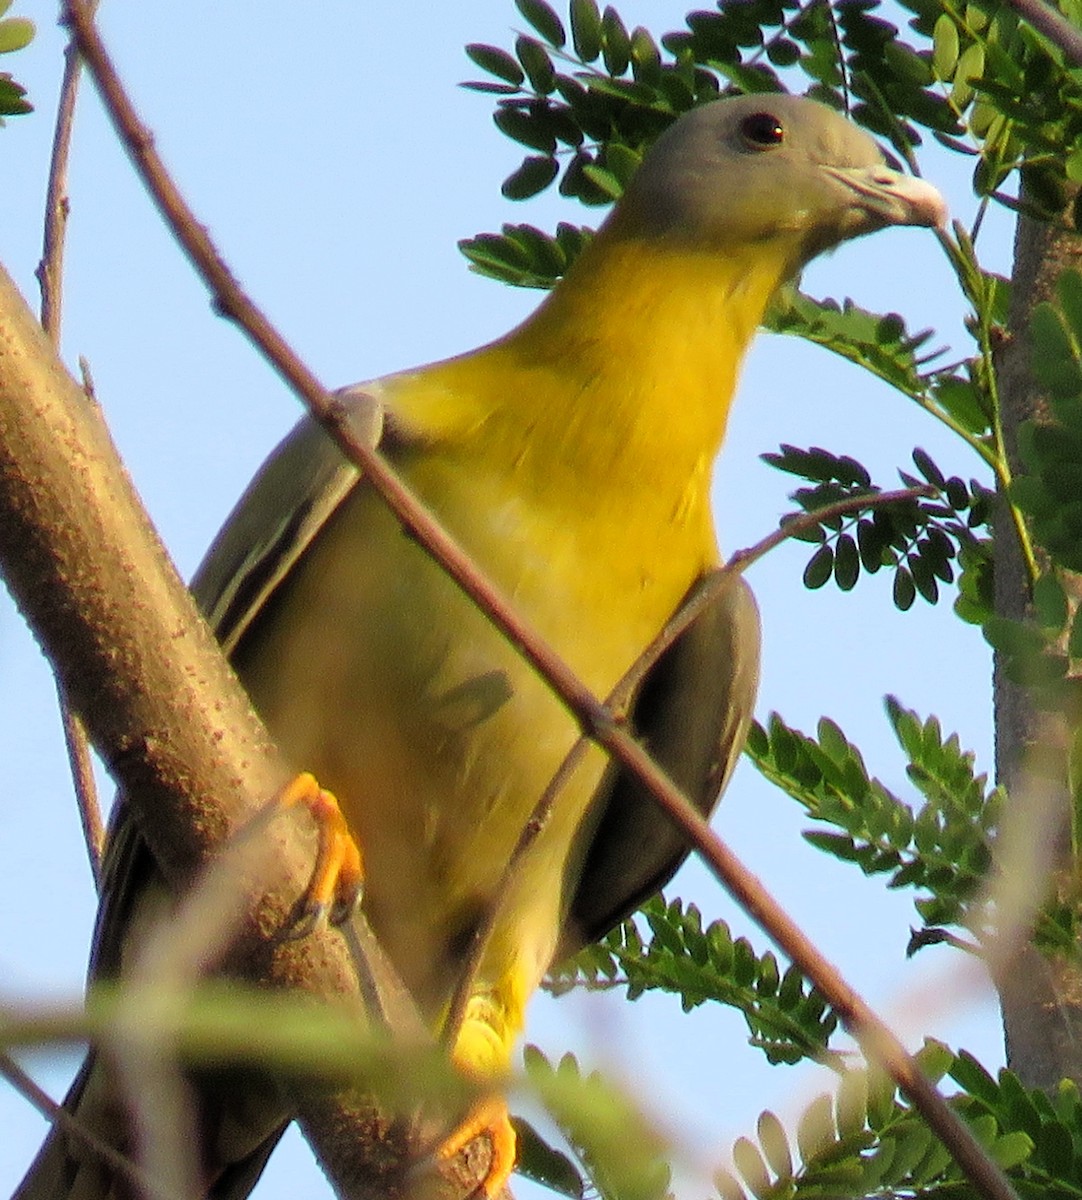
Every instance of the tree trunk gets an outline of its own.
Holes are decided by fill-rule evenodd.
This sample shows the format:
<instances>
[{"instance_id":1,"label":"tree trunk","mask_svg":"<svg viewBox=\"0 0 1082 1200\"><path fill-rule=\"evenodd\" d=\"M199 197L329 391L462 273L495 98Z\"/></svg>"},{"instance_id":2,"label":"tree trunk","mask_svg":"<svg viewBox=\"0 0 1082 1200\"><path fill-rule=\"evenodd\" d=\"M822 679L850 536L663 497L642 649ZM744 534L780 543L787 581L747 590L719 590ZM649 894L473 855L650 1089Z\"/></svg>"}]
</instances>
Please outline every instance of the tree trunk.
<instances>
[{"instance_id":1,"label":"tree trunk","mask_svg":"<svg viewBox=\"0 0 1082 1200\"><path fill-rule=\"evenodd\" d=\"M1006 964L997 982L1004 1022L1008 1064L1028 1086L1052 1089L1065 1076L1082 1084L1082 964L1077 956L1049 956L1025 942ZM994 681L997 777L1017 806L1035 797L1034 811L1044 811L1049 828L1025 830L1034 843L1045 842L1052 887L1064 889L1074 874L1069 835L1070 805L1067 768L1068 729L1064 717L1039 710L1030 692L1006 679L1001 655L996 655ZM1062 270L1082 267L1082 238L1065 226L1052 226L1022 217L1017 227L1008 339L999 356L1000 393L1004 433L1013 471L1017 469L1018 426L1029 419L1040 419L1048 410L1033 381L1027 330L1033 306L1050 297ZM1021 620L1029 610L1029 588L1022 556L1004 511L995 532L995 603L998 616ZM1082 575L1061 578L1073 605L1082 599ZM1000 865L1011 870L1009 859Z\"/></svg>"}]
</instances>

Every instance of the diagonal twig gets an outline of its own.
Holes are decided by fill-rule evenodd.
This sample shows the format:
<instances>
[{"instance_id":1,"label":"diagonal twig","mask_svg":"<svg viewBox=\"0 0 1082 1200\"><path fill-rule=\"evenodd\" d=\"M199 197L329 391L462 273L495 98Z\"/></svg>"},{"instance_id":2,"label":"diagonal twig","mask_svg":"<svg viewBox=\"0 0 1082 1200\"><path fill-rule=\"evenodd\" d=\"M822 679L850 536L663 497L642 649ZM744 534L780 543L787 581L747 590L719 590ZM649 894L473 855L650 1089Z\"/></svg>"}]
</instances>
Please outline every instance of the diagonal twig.
<instances>
[{"instance_id":1,"label":"diagonal twig","mask_svg":"<svg viewBox=\"0 0 1082 1200\"><path fill-rule=\"evenodd\" d=\"M155 1184L153 1179L128 1158L106 1142L99 1138L61 1105L56 1103L18 1064L7 1052L0 1052L0 1075L42 1115L51 1123L63 1128L66 1135L78 1140L122 1178L136 1186L139 1195L149 1200L177 1200Z\"/></svg>"}]
</instances>

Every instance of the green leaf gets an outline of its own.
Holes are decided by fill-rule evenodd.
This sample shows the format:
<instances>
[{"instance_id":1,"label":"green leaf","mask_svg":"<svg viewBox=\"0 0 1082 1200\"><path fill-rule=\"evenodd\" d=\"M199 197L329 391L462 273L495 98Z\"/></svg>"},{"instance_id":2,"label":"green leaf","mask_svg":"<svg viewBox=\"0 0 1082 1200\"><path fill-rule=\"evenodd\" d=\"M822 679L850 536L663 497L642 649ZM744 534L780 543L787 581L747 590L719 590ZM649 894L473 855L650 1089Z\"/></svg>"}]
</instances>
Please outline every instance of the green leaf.
<instances>
[{"instance_id":1,"label":"green leaf","mask_svg":"<svg viewBox=\"0 0 1082 1200\"><path fill-rule=\"evenodd\" d=\"M482 69L511 85L517 86L523 83L525 76L517 61L508 53L496 47L478 43L471 43L465 47L466 54L478 66Z\"/></svg>"},{"instance_id":2,"label":"green leaf","mask_svg":"<svg viewBox=\"0 0 1082 1200\"><path fill-rule=\"evenodd\" d=\"M914 1056L924 1075L933 1083L938 1083L941 1078L949 1072L953 1065L955 1056L945 1044L937 1039L931 1038L926 1038L923 1044Z\"/></svg>"},{"instance_id":3,"label":"green leaf","mask_svg":"<svg viewBox=\"0 0 1082 1200\"><path fill-rule=\"evenodd\" d=\"M1056 282L1056 289L1061 311L1077 345L1082 339L1082 275L1077 270L1071 269L1062 271Z\"/></svg>"},{"instance_id":4,"label":"green leaf","mask_svg":"<svg viewBox=\"0 0 1082 1200\"><path fill-rule=\"evenodd\" d=\"M1068 614L1067 596L1059 579L1054 573L1046 572L1037 581L1033 589L1033 601L1037 619L1043 628L1054 631L1060 631L1066 623Z\"/></svg>"},{"instance_id":5,"label":"green leaf","mask_svg":"<svg viewBox=\"0 0 1082 1200\"><path fill-rule=\"evenodd\" d=\"M903 612L911 608L916 596L916 591L913 578L909 571L903 567L899 567L895 574L893 588L893 600L896 607Z\"/></svg>"},{"instance_id":6,"label":"green leaf","mask_svg":"<svg viewBox=\"0 0 1082 1200\"><path fill-rule=\"evenodd\" d=\"M770 1188L770 1178L764 1161L757 1147L746 1136L737 1139L732 1148L732 1155L734 1164L750 1190L757 1200L765 1200Z\"/></svg>"},{"instance_id":7,"label":"green leaf","mask_svg":"<svg viewBox=\"0 0 1082 1200\"><path fill-rule=\"evenodd\" d=\"M952 17L944 13L936 21L933 36L932 64L935 75L941 81L948 82L952 79L958 62L960 47L958 30Z\"/></svg>"},{"instance_id":8,"label":"green leaf","mask_svg":"<svg viewBox=\"0 0 1082 1200\"><path fill-rule=\"evenodd\" d=\"M549 1145L528 1122L519 1117L513 1117L512 1122L516 1136L516 1172L570 1200L581 1200L587 1190L582 1175L568 1156Z\"/></svg>"},{"instance_id":9,"label":"green leaf","mask_svg":"<svg viewBox=\"0 0 1082 1200\"><path fill-rule=\"evenodd\" d=\"M571 0L570 9L570 19L573 44L575 51L584 63L594 62L601 54L602 34L601 16L596 0Z\"/></svg>"},{"instance_id":10,"label":"green leaf","mask_svg":"<svg viewBox=\"0 0 1082 1200\"><path fill-rule=\"evenodd\" d=\"M557 160L553 157L530 156L526 158L518 169L505 179L501 187L502 194L507 198L513 200L522 200L535 196L550 185L558 173L559 168Z\"/></svg>"},{"instance_id":11,"label":"green leaf","mask_svg":"<svg viewBox=\"0 0 1082 1200\"><path fill-rule=\"evenodd\" d=\"M661 76L661 58L659 50L653 39L645 28L638 26L633 31L631 37L631 63L635 80L641 83L652 85L657 84Z\"/></svg>"},{"instance_id":12,"label":"green leaf","mask_svg":"<svg viewBox=\"0 0 1082 1200\"><path fill-rule=\"evenodd\" d=\"M1082 375L1072 340L1058 312L1051 304L1044 302L1035 306L1030 317L1029 333L1034 349L1033 365L1035 374L1042 387L1060 396L1075 396L1082 392Z\"/></svg>"},{"instance_id":13,"label":"green leaf","mask_svg":"<svg viewBox=\"0 0 1082 1200\"><path fill-rule=\"evenodd\" d=\"M631 58L631 41L621 17L612 6L606 6L602 19L602 52L606 69L612 77L622 76L629 66Z\"/></svg>"},{"instance_id":14,"label":"green leaf","mask_svg":"<svg viewBox=\"0 0 1082 1200\"><path fill-rule=\"evenodd\" d=\"M539 41L529 37L521 36L516 39L515 48L516 54L524 69L535 92L543 96L555 91L555 69L548 53Z\"/></svg>"},{"instance_id":15,"label":"green leaf","mask_svg":"<svg viewBox=\"0 0 1082 1200\"><path fill-rule=\"evenodd\" d=\"M843 1075L839 1087L836 1102L836 1118L839 1135L844 1139L853 1139L864 1130L867 1119L867 1080L865 1071L852 1070Z\"/></svg>"},{"instance_id":16,"label":"green leaf","mask_svg":"<svg viewBox=\"0 0 1082 1200\"><path fill-rule=\"evenodd\" d=\"M762 1111L757 1122L757 1133L764 1157L770 1168L778 1180L787 1180L793 1176L793 1164L788 1139L781 1121L775 1114L769 1111Z\"/></svg>"},{"instance_id":17,"label":"green leaf","mask_svg":"<svg viewBox=\"0 0 1082 1200\"><path fill-rule=\"evenodd\" d=\"M500 107L494 115L493 120L502 133L521 144L549 155L556 150L556 139L544 121L534 111L511 107Z\"/></svg>"},{"instance_id":18,"label":"green leaf","mask_svg":"<svg viewBox=\"0 0 1082 1200\"><path fill-rule=\"evenodd\" d=\"M1003 1170L1010 1170L1028 1159L1033 1152L1034 1144L1030 1136L1021 1130L1005 1133L988 1148L994 1160Z\"/></svg>"},{"instance_id":19,"label":"green leaf","mask_svg":"<svg viewBox=\"0 0 1082 1200\"><path fill-rule=\"evenodd\" d=\"M1067 646L1067 653L1072 658L1082 658L1082 605L1075 612L1071 622L1070 633Z\"/></svg>"},{"instance_id":20,"label":"green leaf","mask_svg":"<svg viewBox=\"0 0 1082 1200\"><path fill-rule=\"evenodd\" d=\"M851 591L860 576L860 558L855 540L848 534L841 534L836 540L834 548L834 576L837 586L843 591Z\"/></svg>"},{"instance_id":21,"label":"green leaf","mask_svg":"<svg viewBox=\"0 0 1082 1200\"><path fill-rule=\"evenodd\" d=\"M516 6L527 22L553 47L562 48L567 40L563 24L553 8L543 0L515 0Z\"/></svg>"},{"instance_id":22,"label":"green leaf","mask_svg":"<svg viewBox=\"0 0 1082 1200\"><path fill-rule=\"evenodd\" d=\"M746 1200L746 1194L737 1180L730 1172L719 1168L715 1173L713 1178L714 1184L719 1194L720 1200Z\"/></svg>"},{"instance_id":23,"label":"green leaf","mask_svg":"<svg viewBox=\"0 0 1082 1200\"><path fill-rule=\"evenodd\" d=\"M803 573L804 586L811 590L815 590L822 587L830 579L834 565L834 551L830 545L825 544L819 548L808 562Z\"/></svg>"},{"instance_id":24,"label":"green leaf","mask_svg":"<svg viewBox=\"0 0 1082 1200\"><path fill-rule=\"evenodd\" d=\"M983 77L985 66L985 58L984 47L979 43L972 43L960 56L954 76L954 84L951 90L951 101L957 110L962 111L971 103L974 95L973 81Z\"/></svg>"},{"instance_id":25,"label":"green leaf","mask_svg":"<svg viewBox=\"0 0 1082 1200\"><path fill-rule=\"evenodd\" d=\"M23 49L32 41L35 33L35 27L33 22L26 18L15 17L0 21L0 53L9 53Z\"/></svg>"},{"instance_id":26,"label":"green leaf","mask_svg":"<svg viewBox=\"0 0 1082 1200\"><path fill-rule=\"evenodd\" d=\"M815 1098L802 1113L797 1126L797 1141L801 1155L805 1162L813 1160L822 1149L834 1140L835 1130L831 1097L825 1094Z\"/></svg>"}]
</instances>

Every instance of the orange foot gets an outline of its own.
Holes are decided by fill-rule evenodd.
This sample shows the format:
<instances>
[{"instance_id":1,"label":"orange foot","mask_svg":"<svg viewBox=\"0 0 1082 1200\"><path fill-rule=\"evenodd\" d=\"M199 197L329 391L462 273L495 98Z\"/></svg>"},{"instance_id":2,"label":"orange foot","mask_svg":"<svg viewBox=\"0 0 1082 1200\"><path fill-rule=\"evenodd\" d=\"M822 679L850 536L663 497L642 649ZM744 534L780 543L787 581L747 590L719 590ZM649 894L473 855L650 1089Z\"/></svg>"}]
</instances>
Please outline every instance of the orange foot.
<instances>
[{"instance_id":1,"label":"orange foot","mask_svg":"<svg viewBox=\"0 0 1082 1200\"><path fill-rule=\"evenodd\" d=\"M474 1194L493 1200L505 1187L515 1165L516 1157L516 1134L511 1124L506 1104L501 1097L492 1096L478 1101L472 1108L466 1118L439 1147L436 1153L437 1158L445 1161L452 1158L479 1136L487 1134L491 1147L491 1157L487 1173Z\"/></svg>"},{"instance_id":2,"label":"orange foot","mask_svg":"<svg viewBox=\"0 0 1082 1200\"><path fill-rule=\"evenodd\" d=\"M362 858L334 795L320 787L314 776L308 772L296 775L271 802L277 809L287 809L300 805L307 809L316 823L318 832L318 852L309 883L299 905L299 917L289 936L294 939L304 937L326 921L336 925L349 919L360 899L363 882Z\"/></svg>"}]
</instances>

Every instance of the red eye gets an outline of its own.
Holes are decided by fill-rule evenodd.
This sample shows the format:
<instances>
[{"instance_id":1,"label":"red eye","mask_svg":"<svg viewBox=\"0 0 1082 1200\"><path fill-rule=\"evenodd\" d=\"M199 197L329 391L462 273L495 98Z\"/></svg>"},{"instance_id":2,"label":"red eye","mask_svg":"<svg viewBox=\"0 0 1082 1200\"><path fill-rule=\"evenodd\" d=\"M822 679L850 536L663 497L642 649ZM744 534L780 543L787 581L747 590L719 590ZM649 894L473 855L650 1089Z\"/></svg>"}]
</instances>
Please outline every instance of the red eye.
<instances>
[{"instance_id":1,"label":"red eye","mask_svg":"<svg viewBox=\"0 0 1082 1200\"><path fill-rule=\"evenodd\" d=\"M771 113L763 111L745 117L740 124L740 131L747 145L754 150L770 149L783 143L785 138L785 130L781 121Z\"/></svg>"}]
</instances>

